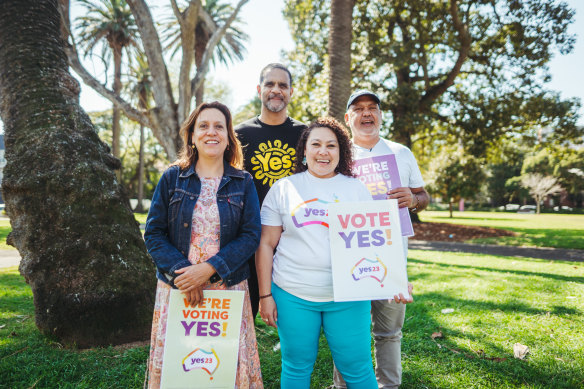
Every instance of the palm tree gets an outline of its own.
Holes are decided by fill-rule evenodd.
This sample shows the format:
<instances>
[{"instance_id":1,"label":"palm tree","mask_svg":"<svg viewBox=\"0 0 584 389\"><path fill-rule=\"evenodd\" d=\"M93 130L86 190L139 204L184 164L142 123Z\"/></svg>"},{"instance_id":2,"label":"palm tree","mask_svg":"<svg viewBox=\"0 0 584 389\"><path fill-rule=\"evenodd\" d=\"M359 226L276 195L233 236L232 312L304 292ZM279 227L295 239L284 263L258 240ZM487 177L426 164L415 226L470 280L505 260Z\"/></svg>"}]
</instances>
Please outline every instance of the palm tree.
<instances>
[{"instance_id":1,"label":"palm tree","mask_svg":"<svg viewBox=\"0 0 584 389\"><path fill-rule=\"evenodd\" d=\"M238 16L230 26L226 32L225 37L218 43L211 61L214 67L218 62L225 65L243 60L246 50L244 45L249 38L242 28L244 23ZM211 37L211 26L207 26L203 18L198 18L195 28L195 65L200 68L205 50ZM223 25L235 10L231 4L223 3L219 0L207 0L203 5L203 9L208 13L213 21L218 25ZM173 18L166 23L166 34L165 38L167 50L172 50L171 56L175 55L181 47L180 31L177 20ZM204 88L205 84L204 81L195 93L196 106L202 103L204 96Z\"/></svg>"},{"instance_id":2,"label":"palm tree","mask_svg":"<svg viewBox=\"0 0 584 389\"><path fill-rule=\"evenodd\" d=\"M354 4L354 0L332 0L331 5L329 31L328 53L329 55L329 90L328 115L334 117L342 123L344 123L345 105L350 95L351 89L351 54L352 32L352 15Z\"/></svg>"},{"instance_id":3,"label":"palm tree","mask_svg":"<svg viewBox=\"0 0 584 389\"><path fill-rule=\"evenodd\" d=\"M78 0L87 10L86 14L78 18L76 28L86 56L93 53L95 49L100 48L100 57L107 68L113 57L114 71L113 92L119 96L122 86L121 76L122 72L122 55L124 51L137 46L138 36L138 31L131 11L125 0ZM115 158L120 158L120 110L114 103L113 110L112 137L112 151Z\"/></svg>"},{"instance_id":4,"label":"palm tree","mask_svg":"<svg viewBox=\"0 0 584 389\"><path fill-rule=\"evenodd\" d=\"M146 58L142 52L137 52L135 56L135 63L130 67L131 81L130 88L133 96L137 98L139 108L143 111L150 109L150 100L152 95L151 86L151 77L150 70L148 66ZM144 180L145 176L144 159L144 142L145 144L144 124L140 123L139 161L138 172L138 203L134 212L144 212L142 201L144 196Z\"/></svg>"},{"instance_id":5,"label":"palm tree","mask_svg":"<svg viewBox=\"0 0 584 389\"><path fill-rule=\"evenodd\" d=\"M119 169L119 161L110 154L107 145L100 140L79 103L79 87L69 72L60 26L61 18L55 0L1 0L0 6L0 115L4 123L7 162L2 185L6 209L12 223L11 242L18 250L22 258L19 269L32 291L35 309L35 323L40 330L63 344L79 347L105 346L147 339L150 332L155 289L154 268L145 248L139 229L128 207L124 191L115 179L114 169Z\"/></svg>"}]
</instances>

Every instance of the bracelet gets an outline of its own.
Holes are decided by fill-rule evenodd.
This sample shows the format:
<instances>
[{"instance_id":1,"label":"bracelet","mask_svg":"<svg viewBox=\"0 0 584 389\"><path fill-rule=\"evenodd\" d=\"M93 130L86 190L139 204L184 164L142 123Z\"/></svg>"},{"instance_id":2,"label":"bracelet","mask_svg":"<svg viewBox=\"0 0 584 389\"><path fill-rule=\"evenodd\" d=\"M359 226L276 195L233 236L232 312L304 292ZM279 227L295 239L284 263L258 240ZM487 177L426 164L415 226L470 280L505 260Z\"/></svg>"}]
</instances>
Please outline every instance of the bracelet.
<instances>
[{"instance_id":1,"label":"bracelet","mask_svg":"<svg viewBox=\"0 0 584 389\"><path fill-rule=\"evenodd\" d=\"M259 296L259 299L263 299L269 297L273 296L272 295L272 293L270 293L266 295Z\"/></svg>"},{"instance_id":2,"label":"bracelet","mask_svg":"<svg viewBox=\"0 0 584 389\"><path fill-rule=\"evenodd\" d=\"M415 197L416 201L415 205L411 208L408 209L412 212L415 212L417 209L419 204L419 200L416 194L414 193L412 193L414 199Z\"/></svg>"}]
</instances>

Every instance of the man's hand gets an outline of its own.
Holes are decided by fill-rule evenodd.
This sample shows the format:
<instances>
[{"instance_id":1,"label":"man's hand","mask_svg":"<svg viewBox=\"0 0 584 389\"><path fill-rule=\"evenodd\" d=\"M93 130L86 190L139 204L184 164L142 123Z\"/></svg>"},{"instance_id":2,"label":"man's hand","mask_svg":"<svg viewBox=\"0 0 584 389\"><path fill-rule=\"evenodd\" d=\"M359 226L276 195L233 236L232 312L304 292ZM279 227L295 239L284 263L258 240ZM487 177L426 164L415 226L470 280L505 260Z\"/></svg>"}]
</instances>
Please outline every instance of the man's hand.
<instances>
[{"instance_id":1,"label":"man's hand","mask_svg":"<svg viewBox=\"0 0 584 389\"><path fill-rule=\"evenodd\" d=\"M413 286L412 283L408 282L408 292L409 296L407 298L402 295L404 294L400 293L399 296L395 294L393 299L396 303L400 303L407 304L413 302L413 298L412 294L413 290Z\"/></svg>"},{"instance_id":2,"label":"man's hand","mask_svg":"<svg viewBox=\"0 0 584 389\"><path fill-rule=\"evenodd\" d=\"M405 207L412 208L416 206L417 201L409 187L401 187L390 190L387 194L387 199L398 199L398 208L403 208Z\"/></svg>"}]
</instances>

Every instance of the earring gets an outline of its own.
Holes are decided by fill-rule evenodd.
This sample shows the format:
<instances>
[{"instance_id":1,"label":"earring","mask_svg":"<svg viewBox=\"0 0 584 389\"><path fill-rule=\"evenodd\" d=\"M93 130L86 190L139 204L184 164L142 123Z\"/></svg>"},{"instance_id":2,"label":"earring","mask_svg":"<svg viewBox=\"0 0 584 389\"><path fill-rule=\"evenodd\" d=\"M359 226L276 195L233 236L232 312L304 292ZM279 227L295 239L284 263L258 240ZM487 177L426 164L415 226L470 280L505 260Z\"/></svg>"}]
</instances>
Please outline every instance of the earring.
<instances>
[{"instance_id":1,"label":"earring","mask_svg":"<svg viewBox=\"0 0 584 389\"><path fill-rule=\"evenodd\" d=\"M194 151L195 149L195 145L193 145L195 144L191 145L191 147Z\"/></svg>"},{"instance_id":2,"label":"earring","mask_svg":"<svg viewBox=\"0 0 584 389\"><path fill-rule=\"evenodd\" d=\"M307 164L307 162L306 157L303 157L302 163L305 167Z\"/></svg>"}]
</instances>

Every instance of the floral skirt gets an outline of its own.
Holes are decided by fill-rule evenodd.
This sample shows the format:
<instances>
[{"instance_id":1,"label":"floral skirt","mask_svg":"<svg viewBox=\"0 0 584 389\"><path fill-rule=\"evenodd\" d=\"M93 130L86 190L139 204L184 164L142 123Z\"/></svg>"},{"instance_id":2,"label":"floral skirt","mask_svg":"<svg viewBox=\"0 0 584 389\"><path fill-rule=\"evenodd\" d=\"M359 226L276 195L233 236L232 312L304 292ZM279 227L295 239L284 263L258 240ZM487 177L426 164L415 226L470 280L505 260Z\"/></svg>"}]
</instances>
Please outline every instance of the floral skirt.
<instances>
[{"instance_id":1,"label":"floral skirt","mask_svg":"<svg viewBox=\"0 0 584 389\"><path fill-rule=\"evenodd\" d=\"M248 288L247 279L240 283L231 287L227 287L221 283L208 285L205 289L243 290L245 293L239 342L239 347L237 371L235 389L263 389L263 384L253 318ZM148 368L148 388L159 388L161 383L161 377L168 311L168 307L171 287L159 280L157 287L152 329L149 361Z\"/></svg>"}]
</instances>

